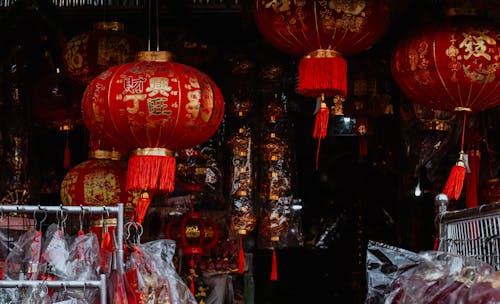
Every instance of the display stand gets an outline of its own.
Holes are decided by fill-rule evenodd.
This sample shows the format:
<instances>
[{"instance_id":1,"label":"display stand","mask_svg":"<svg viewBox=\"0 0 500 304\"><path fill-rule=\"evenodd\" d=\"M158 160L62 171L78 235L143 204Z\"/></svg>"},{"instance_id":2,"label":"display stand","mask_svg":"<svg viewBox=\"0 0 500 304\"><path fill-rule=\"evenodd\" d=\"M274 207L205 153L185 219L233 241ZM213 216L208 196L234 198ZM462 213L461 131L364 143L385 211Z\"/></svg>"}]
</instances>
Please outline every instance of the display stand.
<instances>
[{"instance_id":1,"label":"display stand","mask_svg":"<svg viewBox=\"0 0 500 304\"><path fill-rule=\"evenodd\" d=\"M2 215L7 212L26 213L34 213L38 211L50 213L64 212L70 214L79 214L83 213L90 214L95 213L117 214L117 225L116 229L117 239L117 259L119 271L123 272L124 262L123 240L124 212L124 208L122 202L116 206L55 206L11 205L0 205L0 211ZM105 274L100 274L100 280L84 281L70 281L26 280L0 280L0 288L11 288L34 287L44 285L51 288L100 288L100 304L107 304L106 291L107 293Z\"/></svg>"}]
</instances>

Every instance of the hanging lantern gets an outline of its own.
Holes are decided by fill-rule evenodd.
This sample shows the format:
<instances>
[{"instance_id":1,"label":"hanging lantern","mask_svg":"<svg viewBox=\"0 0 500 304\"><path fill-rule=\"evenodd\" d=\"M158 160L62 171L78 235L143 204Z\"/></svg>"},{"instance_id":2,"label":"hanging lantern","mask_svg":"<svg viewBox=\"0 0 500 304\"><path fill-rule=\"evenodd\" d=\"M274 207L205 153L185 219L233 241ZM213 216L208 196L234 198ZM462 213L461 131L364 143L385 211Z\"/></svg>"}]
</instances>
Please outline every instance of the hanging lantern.
<instances>
[{"instance_id":1,"label":"hanging lantern","mask_svg":"<svg viewBox=\"0 0 500 304\"><path fill-rule=\"evenodd\" d=\"M214 82L205 74L191 67L170 61L172 53L156 51L158 52L139 52L137 61L112 67L98 76L88 85L83 97L82 108L84 122L91 132L102 139L111 142L117 147L125 147L134 150L128 161L127 182L126 190L154 192L173 192L176 163L173 152L195 146L208 140L216 131L222 120L224 109L223 96ZM140 204L148 205L150 200L149 195L143 195Z\"/></svg>"},{"instance_id":2,"label":"hanging lantern","mask_svg":"<svg viewBox=\"0 0 500 304\"><path fill-rule=\"evenodd\" d=\"M463 113L462 139L460 155L458 161L452 169L443 191L451 199L458 199L462 191L466 168L466 159L464 150L465 132L467 128L466 118L468 113L492 108L500 104L500 82L498 76L500 64L500 48L498 40L499 30L495 25L482 18L474 16L458 16L449 16L438 23L431 23L405 36L400 42L391 56L391 70L396 82L404 93L413 103L420 104L432 109L458 113Z\"/></svg>"},{"instance_id":3,"label":"hanging lantern","mask_svg":"<svg viewBox=\"0 0 500 304\"><path fill-rule=\"evenodd\" d=\"M318 98L318 103L313 137L318 139L318 152L321 139L326 137L329 113L326 97L338 96L343 99L347 91L347 63L344 56L357 54L371 47L385 33L389 26L391 12L388 5L389 1L384 0L330 1L314 1L280 2L269 0L255 0L255 18L258 29L271 45L284 52L301 57L298 70L298 93L305 96ZM318 160L318 154L316 160L316 168Z\"/></svg>"},{"instance_id":4,"label":"hanging lantern","mask_svg":"<svg viewBox=\"0 0 500 304\"><path fill-rule=\"evenodd\" d=\"M116 21L107 22L103 21L95 24L93 30L78 35L70 39L66 44L63 53L63 59L67 73L74 79L81 84L86 85L95 77L100 73L113 66L132 61L137 51L139 51L141 44L140 39L129 34L125 30L124 24Z\"/></svg>"},{"instance_id":5,"label":"hanging lantern","mask_svg":"<svg viewBox=\"0 0 500 304\"><path fill-rule=\"evenodd\" d=\"M63 179L61 186L60 195L62 203L69 206L113 206L123 202L126 215L130 218L133 213L139 194L125 190L126 181L127 163L123 160L111 160L111 151L101 150L94 150L89 153L89 159L71 168Z\"/></svg>"},{"instance_id":6,"label":"hanging lantern","mask_svg":"<svg viewBox=\"0 0 500 304\"><path fill-rule=\"evenodd\" d=\"M197 212L189 212L181 216L176 216L171 218L167 224L166 233L167 238L177 241L178 248L182 249L185 254L200 254L214 247L218 241L220 233L220 229L216 222L209 218L204 216Z\"/></svg>"}]
</instances>

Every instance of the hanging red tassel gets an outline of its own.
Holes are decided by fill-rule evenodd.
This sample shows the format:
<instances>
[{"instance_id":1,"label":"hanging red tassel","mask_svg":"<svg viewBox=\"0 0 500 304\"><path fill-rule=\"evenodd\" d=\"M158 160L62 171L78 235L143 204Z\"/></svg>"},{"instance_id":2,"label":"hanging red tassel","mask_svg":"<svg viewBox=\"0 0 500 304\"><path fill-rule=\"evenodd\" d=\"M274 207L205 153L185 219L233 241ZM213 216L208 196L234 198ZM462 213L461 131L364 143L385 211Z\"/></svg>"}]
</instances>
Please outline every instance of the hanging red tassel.
<instances>
[{"instance_id":1,"label":"hanging red tassel","mask_svg":"<svg viewBox=\"0 0 500 304\"><path fill-rule=\"evenodd\" d=\"M328 124L329 116L329 110L324 100L324 95L321 96L320 107L315 118L315 124L313 134L313 138L317 138L318 142L316 154L316 170L318 170L319 164L319 157L321 140L325 138L327 133Z\"/></svg>"},{"instance_id":2,"label":"hanging red tassel","mask_svg":"<svg viewBox=\"0 0 500 304\"><path fill-rule=\"evenodd\" d=\"M299 63L298 74L298 85L297 92L302 95L312 97L318 97L322 93L328 96L341 95L345 96L347 92L347 62L339 53L333 50L323 49L319 49L304 56Z\"/></svg>"},{"instance_id":3,"label":"hanging red tassel","mask_svg":"<svg viewBox=\"0 0 500 304\"><path fill-rule=\"evenodd\" d=\"M277 261L275 249L273 246L272 262L272 266L271 270L270 279L272 281L276 281L278 277L277 272Z\"/></svg>"},{"instance_id":4,"label":"hanging red tassel","mask_svg":"<svg viewBox=\"0 0 500 304\"><path fill-rule=\"evenodd\" d=\"M195 273L195 264L194 257L192 254L191 257L189 264L191 268L189 271L190 271L190 276L191 280L190 285L190 290L193 295L195 295L195 282L194 282L196 274Z\"/></svg>"},{"instance_id":5,"label":"hanging red tassel","mask_svg":"<svg viewBox=\"0 0 500 304\"><path fill-rule=\"evenodd\" d=\"M142 224L151 200L148 193L147 192L143 192L137 202L136 207L136 215L137 219L136 221L140 224Z\"/></svg>"},{"instance_id":6,"label":"hanging red tassel","mask_svg":"<svg viewBox=\"0 0 500 304\"><path fill-rule=\"evenodd\" d=\"M459 160L457 160L456 164L452 167L451 172L446 183L442 192L447 195L449 199L453 199L458 200L461 194L463 187L466 173L465 154L462 150L460 154Z\"/></svg>"},{"instance_id":7,"label":"hanging red tassel","mask_svg":"<svg viewBox=\"0 0 500 304\"><path fill-rule=\"evenodd\" d=\"M470 172L466 173L465 180L466 184L466 208L473 208L478 206L478 186L480 167L480 151L475 149L471 149L473 150L468 151L468 161Z\"/></svg>"},{"instance_id":8,"label":"hanging red tassel","mask_svg":"<svg viewBox=\"0 0 500 304\"><path fill-rule=\"evenodd\" d=\"M64 153L64 167L65 169L69 169L70 168L71 160L70 153L70 149L69 136L67 131L66 136L66 141Z\"/></svg>"},{"instance_id":9,"label":"hanging red tassel","mask_svg":"<svg viewBox=\"0 0 500 304\"><path fill-rule=\"evenodd\" d=\"M149 148L145 149L136 149L128 161L126 189L140 191L145 189L172 192L174 188L174 183L176 168L176 161L172 152L162 148Z\"/></svg>"},{"instance_id":10,"label":"hanging red tassel","mask_svg":"<svg viewBox=\"0 0 500 304\"><path fill-rule=\"evenodd\" d=\"M239 246L238 265L238 272L239 274L243 274L245 271L245 259L243 247L243 238L241 233L239 236Z\"/></svg>"}]
</instances>

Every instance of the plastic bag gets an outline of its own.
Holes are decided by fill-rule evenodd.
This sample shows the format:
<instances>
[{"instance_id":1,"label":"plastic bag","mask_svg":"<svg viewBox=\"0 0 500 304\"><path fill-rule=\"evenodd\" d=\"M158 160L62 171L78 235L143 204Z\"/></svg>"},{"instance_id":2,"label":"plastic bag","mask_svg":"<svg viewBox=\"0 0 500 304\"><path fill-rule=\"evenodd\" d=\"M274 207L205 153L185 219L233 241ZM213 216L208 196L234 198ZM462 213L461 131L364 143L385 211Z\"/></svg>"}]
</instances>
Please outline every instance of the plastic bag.
<instances>
[{"instance_id":1,"label":"plastic bag","mask_svg":"<svg viewBox=\"0 0 500 304\"><path fill-rule=\"evenodd\" d=\"M368 288L365 303L381 303L385 295L386 290L390 287L394 280L400 276L401 274L414 268L419 264L422 259L417 253L369 240L367 248L366 262L367 282Z\"/></svg>"},{"instance_id":2,"label":"plastic bag","mask_svg":"<svg viewBox=\"0 0 500 304\"><path fill-rule=\"evenodd\" d=\"M134 252L131 253L126 269L127 273L127 278L130 284L135 290L137 299L146 303L158 303L176 303L197 304L196 300L182 279L177 273L172 261L175 251L175 241L163 239L141 244L136 244Z\"/></svg>"}]
</instances>

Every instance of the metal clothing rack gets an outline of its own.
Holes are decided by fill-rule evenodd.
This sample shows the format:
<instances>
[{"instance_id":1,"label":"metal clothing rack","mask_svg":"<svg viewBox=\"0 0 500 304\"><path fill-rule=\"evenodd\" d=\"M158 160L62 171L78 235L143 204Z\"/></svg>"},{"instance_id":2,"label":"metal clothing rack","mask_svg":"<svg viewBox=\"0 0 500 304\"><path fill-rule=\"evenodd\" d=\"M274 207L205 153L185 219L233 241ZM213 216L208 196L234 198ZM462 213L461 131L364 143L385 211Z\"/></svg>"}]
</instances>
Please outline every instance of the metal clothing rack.
<instances>
[{"instance_id":1,"label":"metal clothing rack","mask_svg":"<svg viewBox=\"0 0 500 304\"><path fill-rule=\"evenodd\" d=\"M117 225L116 229L117 237L117 259L119 271L123 272L124 262L123 240L124 212L124 205L120 203L115 206L61 206L7 205L0 205L0 213L6 212L29 213L34 213L38 211L54 213L61 212L71 214L90 213L88 214L96 213L117 214ZM100 289L100 304L106 304L106 277L102 273L99 280L83 281L65 281L33 280L0 280L0 288L11 288L34 287L43 285L52 288L84 288L88 287Z\"/></svg>"},{"instance_id":2,"label":"metal clothing rack","mask_svg":"<svg viewBox=\"0 0 500 304\"><path fill-rule=\"evenodd\" d=\"M500 270L500 202L496 203L483 205L473 208L451 211L447 211L448 197L442 193L435 197L435 203L439 210L439 213L436 219L439 229L439 242L438 251L452 253L475 258L485 262L493 266L496 270Z\"/></svg>"}]
</instances>

